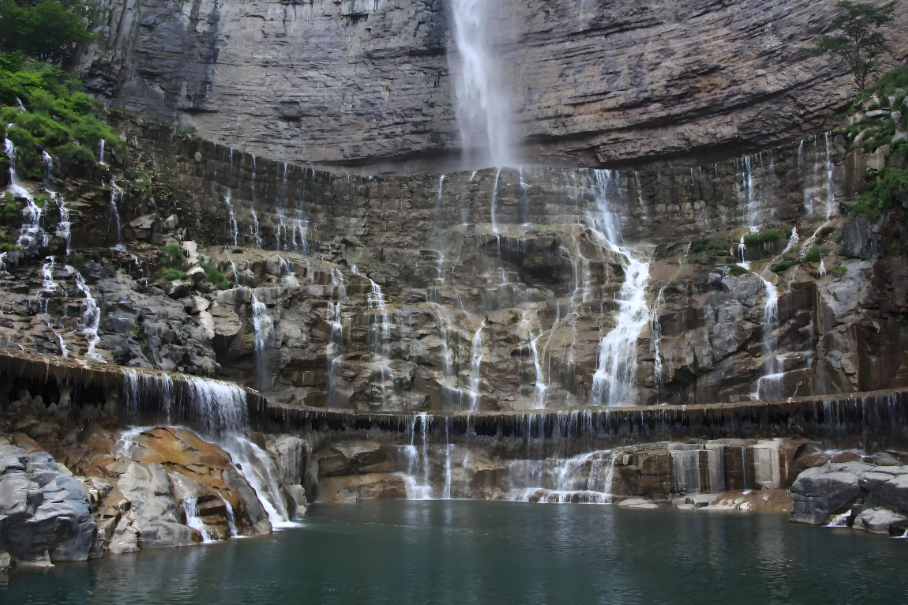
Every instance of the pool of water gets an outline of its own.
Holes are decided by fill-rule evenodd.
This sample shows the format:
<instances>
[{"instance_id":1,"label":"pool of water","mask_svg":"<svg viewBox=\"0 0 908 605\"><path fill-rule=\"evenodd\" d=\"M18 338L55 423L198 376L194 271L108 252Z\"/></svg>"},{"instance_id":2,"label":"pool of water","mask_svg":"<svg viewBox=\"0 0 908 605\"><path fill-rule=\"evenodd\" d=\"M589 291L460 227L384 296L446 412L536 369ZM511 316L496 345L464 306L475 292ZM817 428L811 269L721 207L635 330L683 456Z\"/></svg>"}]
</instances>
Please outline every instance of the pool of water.
<instances>
[{"instance_id":1,"label":"pool of water","mask_svg":"<svg viewBox=\"0 0 908 605\"><path fill-rule=\"evenodd\" d=\"M314 604L492 603L496 604L593 603L700 603L719 601L738 604L802 603L908 603L908 588L902 575L907 558L908 541L857 535L849 531L790 525L784 517L767 514L732 514L671 511L629 511L610 506L560 505L440 501L436 502L389 502L313 506L301 525L270 536L191 548L152 550L89 562L62 564L48 571L15 570L6 591L0 591L0 603L59 604L77 603Z\"/></svg>"}]
</instances>

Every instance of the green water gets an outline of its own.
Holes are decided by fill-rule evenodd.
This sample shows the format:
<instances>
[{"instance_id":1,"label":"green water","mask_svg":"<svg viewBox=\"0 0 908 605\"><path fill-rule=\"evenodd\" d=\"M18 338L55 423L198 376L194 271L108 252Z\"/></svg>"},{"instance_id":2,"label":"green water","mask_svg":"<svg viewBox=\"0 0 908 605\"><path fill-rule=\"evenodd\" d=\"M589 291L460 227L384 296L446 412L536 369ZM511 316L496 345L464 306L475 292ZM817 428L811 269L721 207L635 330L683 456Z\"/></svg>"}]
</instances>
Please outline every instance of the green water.
<instances>
[{"instance_id":1,"label":"green water","mask_svg":"<svg viewBox=\"0 0 908 605\"><path fill-rule=\"evenodd\" d=\"M908 560L908 540L886 539L837 530L792 525L779 516L660 511L628 511L609 506L520 504L451 501L447 502L391 502L313 506L302 526L270 536L191 548L148 551L79 564L62 564L49 571L14 571L7 591L0 591L0 603L58 604L79 603L317 604L492 603L496 604L593 603L798 603L908 603L908 587L901 575Z\"/></svg>"}]
</instances>

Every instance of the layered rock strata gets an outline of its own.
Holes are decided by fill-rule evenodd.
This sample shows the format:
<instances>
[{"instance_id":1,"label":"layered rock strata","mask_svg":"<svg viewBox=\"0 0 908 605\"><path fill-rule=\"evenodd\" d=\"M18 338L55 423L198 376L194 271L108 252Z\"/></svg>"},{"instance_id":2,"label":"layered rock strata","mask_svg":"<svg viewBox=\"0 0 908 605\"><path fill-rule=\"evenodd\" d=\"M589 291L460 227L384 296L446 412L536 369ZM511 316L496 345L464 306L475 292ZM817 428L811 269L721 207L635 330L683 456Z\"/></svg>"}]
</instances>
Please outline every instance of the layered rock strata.
<instances>
[{"instance_id":1,"label":"layered rock strata","mask_svg":"<svg viewBox=\"0 0 908 605\"><path fill-rule=\"evenodd\" d=\"M165 123L196 129L207 139L259 155L320 164L357 165L401 172L458 160L460 143L454 109L456 80L460 69L445 1L398 2L393 0L316 1L308 3L101 3L109 18L101 27L101 42L87 49L80 63L88 72L87 88L108 103ZM511 0L493 4L494 52L502 65L503 87L510 96L515 143L528 155L549 164L611 165L645 158L714 157L730 148L766 146L823 127L826 113L850 100L851 80L841 63L810 55L811 42L833 18L834 2L798 2L768 6L754 1L725 5L700 0L682 5L592 1L522 2ZM897 58L904 55L905 16L897 10L890 38Z\"/></svg>"}]
</instances>

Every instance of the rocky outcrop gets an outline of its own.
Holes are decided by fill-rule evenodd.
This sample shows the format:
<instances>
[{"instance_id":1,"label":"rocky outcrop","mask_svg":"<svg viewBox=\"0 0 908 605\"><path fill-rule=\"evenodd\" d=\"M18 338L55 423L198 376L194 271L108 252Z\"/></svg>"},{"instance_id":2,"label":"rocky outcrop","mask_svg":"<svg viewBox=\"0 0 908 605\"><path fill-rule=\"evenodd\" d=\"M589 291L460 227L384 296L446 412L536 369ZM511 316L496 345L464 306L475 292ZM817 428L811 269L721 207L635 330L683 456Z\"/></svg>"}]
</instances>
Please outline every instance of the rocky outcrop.
<instances>
[{"instance_id":1,"label":"rocky outcrop","mask_svg":"<svg viewBox=\"0 0 908 605\"><path fill-rule=\"evenodd\" d=\"M890 535L902 535L908 527L908 472L900 461L887 454L874 455L875 464L857 461L841 463L832 463L809 469L799 475L791 488L793 503L791 521L817 525L829 522L832 515L838 515L833 524L840 526L852 526L857 529Z\"/></svg>"},{"instance_id":2,"label":"rocky outcrop","mask_svg":"<svg viewBox=\"0 0 908 605\"><path fill-rule=\"evenodd\" d=\"M81 64L89 70L88 89L111 104L156 120L198 130L208 140L286 161L341 165L357 164L400 171L431 167L458 156L460 143L455 113L455 81L459 73L450 22L446 2L436 0L402 3L391 0L319 1L289 5L276 2L202 4L154 2L139 4L104 2L110 16L101 29L102 42L86 51ZM827 112L850 100L851 79L839 62L810 55L811 42L832 19L835 3L799 1L782 7L753 2L719 5L701 0L683 5L591 2L518 2L511 0L493 6L494 52L502 67L502 84L511 97L515 136L529 154L555 166L578 158L590 165L693 154L710 155L734 145L765 146L820 127ZM891 38L897 56L904 56L904 17L898 14Z\"/></svg>"},{"instance_id":3,"label":"rocky outcrop","mask_svg":"<svg viewBox=\"0 0 908 605\"><path fill-rule=\"evenodd\" d=\"M97 546L98 531L88 494L82 484L63 465L58 465L49 453L29 450L0 441L0 552L8 552L19 564L44 565L62 561L85 561L93 555L100 556Z\"/></svg>"}]
</instances>

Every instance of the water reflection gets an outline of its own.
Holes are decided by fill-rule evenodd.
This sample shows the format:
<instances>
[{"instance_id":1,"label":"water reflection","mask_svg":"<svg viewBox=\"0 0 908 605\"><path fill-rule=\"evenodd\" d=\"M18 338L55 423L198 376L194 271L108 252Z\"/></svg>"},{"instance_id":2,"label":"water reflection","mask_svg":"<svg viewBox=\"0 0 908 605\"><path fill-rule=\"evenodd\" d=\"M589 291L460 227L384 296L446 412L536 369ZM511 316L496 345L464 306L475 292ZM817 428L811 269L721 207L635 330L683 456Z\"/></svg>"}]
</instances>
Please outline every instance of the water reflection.
<instances>
[{"instance_id":1,"label":"water reflection","mask_svg":"<svg viewBox=\"0 0 908 605\"><path fill-rule=\"evenodd\" d=\"M540 506L506 503L438 501L368 503L349 506L313 506L303 525L269 537L234 541L193 548L139 552L81 564L63 564L46 572L16 571L0 600L5 603L119 603L318 604L382 603L699 603L719 598L734 603L905 602L908 592L899 576L907 541L875 538L840 530L795 526L774 515L731 515L666 511L628 511L606 506Z\"/></svg>"}]
</instances>

